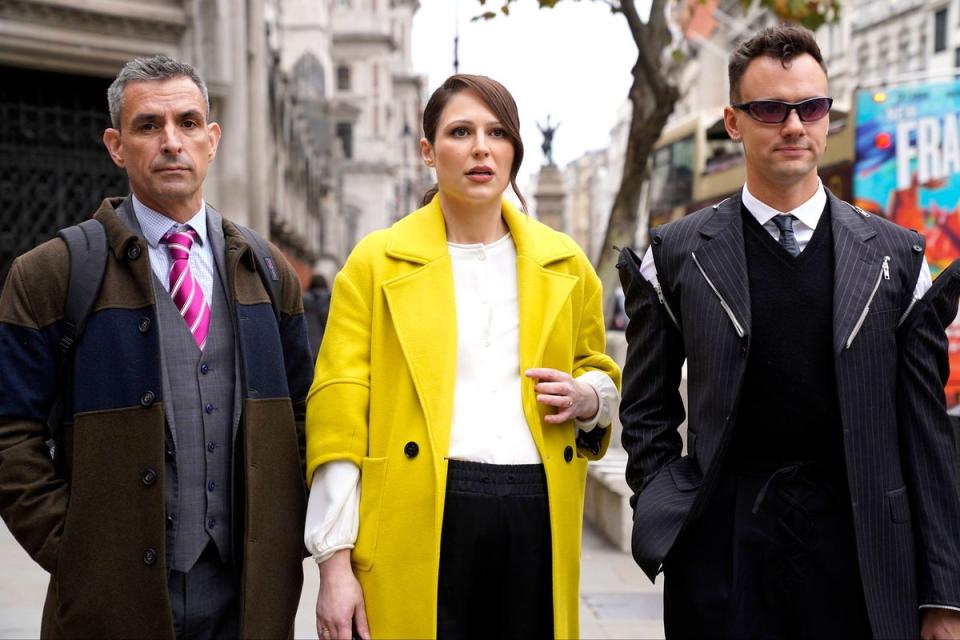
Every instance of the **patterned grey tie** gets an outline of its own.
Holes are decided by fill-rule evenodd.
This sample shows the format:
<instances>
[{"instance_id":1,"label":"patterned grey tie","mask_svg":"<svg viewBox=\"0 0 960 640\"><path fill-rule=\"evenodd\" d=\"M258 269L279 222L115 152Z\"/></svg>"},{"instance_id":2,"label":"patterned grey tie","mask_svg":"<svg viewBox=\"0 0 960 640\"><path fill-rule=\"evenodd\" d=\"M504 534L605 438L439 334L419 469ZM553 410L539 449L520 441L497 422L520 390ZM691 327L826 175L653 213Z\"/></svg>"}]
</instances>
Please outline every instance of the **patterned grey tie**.
<instances>
[{"instance_id":1,"label":"patterned grey tie","mask_svg":"<svg viewBox=\"0 0 960 640\"><path fill-rule=\"evenodd\" d=\"M780 233L779 242L784 249L794 257L796 257L801 253L793 229L793 222L796 218L791 215L777 215L772 219L774 223L779 229Z\"/></svg>"}]
</instances>

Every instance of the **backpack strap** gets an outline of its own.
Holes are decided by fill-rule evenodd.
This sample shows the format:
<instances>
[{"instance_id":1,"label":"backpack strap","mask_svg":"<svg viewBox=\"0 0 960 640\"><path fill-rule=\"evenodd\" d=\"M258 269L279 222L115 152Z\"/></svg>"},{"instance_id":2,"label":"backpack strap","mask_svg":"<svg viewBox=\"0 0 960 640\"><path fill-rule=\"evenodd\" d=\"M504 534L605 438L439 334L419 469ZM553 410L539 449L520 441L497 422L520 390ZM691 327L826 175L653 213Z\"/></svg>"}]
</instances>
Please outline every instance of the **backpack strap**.
<instances>
[{"instance_id":1,"label":"backpack strap","mask_svg":"<svg viewBox=\"0 0 960 640\"><path fill-rule=\"evenodd\" d=\"M50 437L47 442L51 457L56 458L56 444L63 418L63 396L72 377L72 354L76 342L83 331L87 319L100 290L106 268L108 248L106 233L102 224L93 218L79 224L62 229L57 233L67 245L69 256L69 272L62 324L62 334L58 346L58 394L47 420L47 426Z\"/></svg>"},{"instance_id":2,"label":"backpack strap","mask_svg":"<svg viewBox=\"0 0 960 640\"><path fill-rule=\"evenodd\" d=\"M236 227L244 237L254 252L255 258L256 270L268 295L279 325L280 315L281 281L278 269L267 241L257 232L241 224L234 223Z\"/></svg>"},{"instance_id":3,"label":"backpack strap","mask_svg":"<svg viewBox=\"0 0 960 640\"><path fill-rule=\"evenodd\" d=\"M101 287L106 267L108 246L105 229L101 223L94 219L89 219L81 223L61 230L57 233L66 243L69 251L70 261L69 279L64 310L62 338L58 346L62 354L68 354L72 349L77 338L82 334L86 321Z\"/></svg>"}]
</instances>

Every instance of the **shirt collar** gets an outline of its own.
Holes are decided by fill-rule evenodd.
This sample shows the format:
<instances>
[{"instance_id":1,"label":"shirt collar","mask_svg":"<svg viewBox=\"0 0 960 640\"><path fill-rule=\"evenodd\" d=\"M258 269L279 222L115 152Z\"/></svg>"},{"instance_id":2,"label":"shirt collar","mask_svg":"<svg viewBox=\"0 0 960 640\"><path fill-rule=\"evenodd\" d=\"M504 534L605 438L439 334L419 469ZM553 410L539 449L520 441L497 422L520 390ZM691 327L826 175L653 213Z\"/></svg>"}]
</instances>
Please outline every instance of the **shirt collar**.
<instances>
[{"instance_id":1,"label":"shirt collar","mask_svg":"<svg viewBox=\"0 0 960 640\"><path fill-rule=\"evenodd\" d=\"M153 248L157 248L162 237L168 232L174 229L179 229L181 225L167 216L146 206L133 193L132 200L135 215L147 242ZM205 201L201 201L200 209L196 212L192 218L185 223L195 230L199 242L201 246L207 242L207 222L205 212Z\"/></svg>"},{"instance_id":2,"label":"shirt collar","mask_svg":"<svg viewBox=\"0 0 960 640\"><path fill-rule=\"evenodd\" d=\"M742 191L742 202L747 209L760 224L764 225L777 215L781 214L792 215L810 229L815 229L825 207L827 198L822 182L818 179L818 188L812 197L791 211L783 212L777 210L762 202L753 195L745 184Z\"/></svg>"}]
</instances>

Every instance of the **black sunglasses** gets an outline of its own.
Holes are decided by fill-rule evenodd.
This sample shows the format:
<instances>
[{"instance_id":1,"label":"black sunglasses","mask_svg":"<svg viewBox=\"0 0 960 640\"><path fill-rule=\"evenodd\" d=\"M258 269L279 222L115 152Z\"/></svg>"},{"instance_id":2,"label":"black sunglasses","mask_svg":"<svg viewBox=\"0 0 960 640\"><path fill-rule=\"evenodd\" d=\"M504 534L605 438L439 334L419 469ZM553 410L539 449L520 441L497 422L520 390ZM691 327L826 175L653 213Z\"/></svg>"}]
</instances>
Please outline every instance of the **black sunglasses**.
<instances>
[{"instance_id":1,"label":"black sunglasses","mask_svg":"<svg viewBox=\"0 0 960 640\"><path fill-rule=\"evenodd\" d=\"M770 124L777 124L785 122L791 111L795 109L799 118L803 122L812 122L822 119L830 112L833 102L832 98L822 97L817 97L794 103L775 100L760 100L731 105L735 108L744 111L759 122Z\"/></svg>"}]
</instances>

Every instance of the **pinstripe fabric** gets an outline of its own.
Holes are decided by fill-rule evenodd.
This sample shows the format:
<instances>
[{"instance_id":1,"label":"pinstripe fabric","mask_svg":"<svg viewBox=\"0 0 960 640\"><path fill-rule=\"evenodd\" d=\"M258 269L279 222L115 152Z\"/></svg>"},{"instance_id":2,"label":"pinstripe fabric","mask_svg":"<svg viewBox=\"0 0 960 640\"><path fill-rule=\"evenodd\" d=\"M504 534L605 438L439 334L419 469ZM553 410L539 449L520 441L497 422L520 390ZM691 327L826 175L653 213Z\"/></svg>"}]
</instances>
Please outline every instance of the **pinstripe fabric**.
<instances>
[{"instance_id":1,"label":"pinstripe fabric","mask_svg":"<svg viewBox=\"0 0 960 640\"><path fill-rule=\"evenodd\" d=\"M828 192L834 236L834 355L850 495L854 516L859 562L873 633L878 637L906 637L918 634L918 604L960 604L960 505L954 468L955 446L944 409L938 359L944 356L943 329L931 304L918 304L898 333L897 322L910 303L922 260L923 241L916 233L857 211ZM628 455L627 480L634 492L633 556L652 580L686 521L704 505L723 463L724 452L734 423L750 345L751 317L739 195L653 231L652 246L663 297L682 329L677 329L655 291L639 274L636 256L625 250L619 263L630 319L621 411L623 443ZM684 415L677 388L679 371L686 355L689 394L688 455L681 458L681 442L675 431Z\"/></svg>"}]
</instances>

